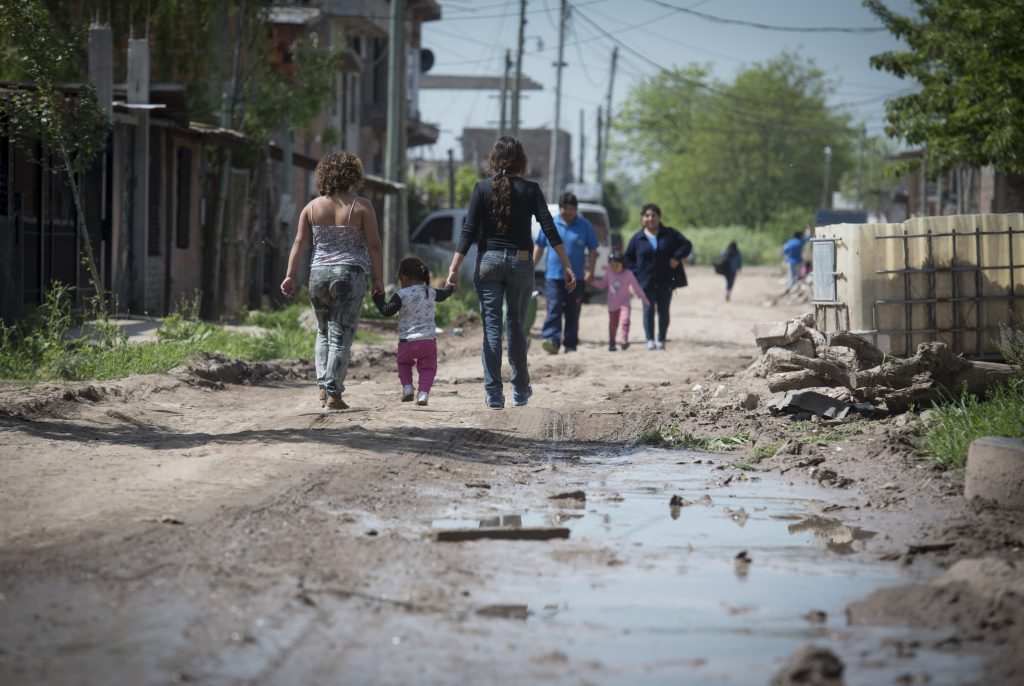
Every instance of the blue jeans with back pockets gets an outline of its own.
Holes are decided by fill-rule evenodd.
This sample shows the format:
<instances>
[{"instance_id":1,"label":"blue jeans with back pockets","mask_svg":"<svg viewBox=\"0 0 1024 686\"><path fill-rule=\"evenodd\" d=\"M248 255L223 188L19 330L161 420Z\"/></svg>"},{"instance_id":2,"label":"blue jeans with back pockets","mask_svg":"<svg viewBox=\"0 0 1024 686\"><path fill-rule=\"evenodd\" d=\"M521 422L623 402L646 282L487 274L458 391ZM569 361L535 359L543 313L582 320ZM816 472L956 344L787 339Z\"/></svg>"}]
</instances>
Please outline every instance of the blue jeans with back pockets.
<instances>
[{"instance_id":1,"label":"blue jeans with back pockets","mask_svg":"<svg viewBox=\"0 0 1024 686\"><path fill-rule=\"evenodd\" d=\"M508 359L511 369L511 383L515 392L525 393L531 384L527 363L527 340L524 322L534 283L534 265L532 259L519 259L515 250L488 250L479 255L474 275L474 284L478 293L483 330L482 360L485 388L488 398L503 399L503 386L501 374L503 334L507 329Z\"/></svg>"}]
</instances>

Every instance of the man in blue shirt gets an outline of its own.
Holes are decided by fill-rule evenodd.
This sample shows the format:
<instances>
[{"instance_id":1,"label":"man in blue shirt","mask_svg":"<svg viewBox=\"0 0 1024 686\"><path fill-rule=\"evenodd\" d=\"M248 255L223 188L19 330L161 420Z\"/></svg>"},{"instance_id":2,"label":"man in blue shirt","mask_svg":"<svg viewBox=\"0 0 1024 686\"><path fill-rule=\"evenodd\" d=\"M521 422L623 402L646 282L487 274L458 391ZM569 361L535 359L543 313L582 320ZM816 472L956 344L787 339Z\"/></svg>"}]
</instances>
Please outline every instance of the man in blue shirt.
<instances>
[{"instance_id":1,"label":"man in blue shirt","mask_svg":"<svg viewBox=\"0 0 1024 686\"><path fill-rule=\"evenodd\" d=\"M543 349L550 354L556 354L563 345L566 353L573 352L577 349L579 320L585 288L579 285L571 292L567 291L562 264L553 250L547 256L545 279L545 296L547 304L547 313L541 332ZM578 214L578 200L573 193L564 193L559 200L559 213L554 219L556 227L566 249L571 267L575 273L584 275L584 282L592 276L596 261L598 244L595 231L590 221ZM536 242L533 255L535 264L541 257L549 243L542 232Z\"/></svg>"},{"instance_id":2,"label":"man in blue shirt","mask_svg":"<svg viewBox=\"0 0 1024 686\"><path fill-rule=\"evenodd\" d=\"M807 238L803 231L797 231L784 244L782 250L782 254L789 268L789 280L787 284L786 292L799 280L800 276L801 267L803 263L803 248Z\"/></svg>"}]
</instances>

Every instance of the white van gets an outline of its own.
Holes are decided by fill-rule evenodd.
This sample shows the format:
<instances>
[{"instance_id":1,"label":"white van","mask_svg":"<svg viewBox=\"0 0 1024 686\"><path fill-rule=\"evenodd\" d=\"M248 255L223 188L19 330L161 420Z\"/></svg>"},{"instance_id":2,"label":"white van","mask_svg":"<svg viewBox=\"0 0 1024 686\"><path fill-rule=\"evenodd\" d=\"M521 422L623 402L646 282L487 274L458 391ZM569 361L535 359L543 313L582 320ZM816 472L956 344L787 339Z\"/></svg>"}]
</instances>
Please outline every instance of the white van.
<instances>
[{"instance_id":1,"label":"white van","mask_svg":"<svg viewBox=\"0 0 1024 686\"><path fill-rule=\"evenodd\" d=\"M595 274L603 276L607 268L608 257L611 251L611 235L610 224L607 210L603 205L586 202L578 202L577 213L590 221L593 226L598 243L597 260L595 267ZM547 254L534 266L538 282L543 282L546 266ZM541 228L538 222L534 218L533 223L533 234L535 243L541 232ZM559 208L557 204L549 204L548 208L554 218L558 216ZM577 278L583 280L584 274L577 274Z\"/></svg>"},{"instance_id":2,"label":"white van","mask_svg":"<svg viewBox=\"0 0 1024 686\"><path fill-rule=\"evenodd\" d=\"M467 208L453 208L432 211L410 232L410 249L413 254L424 260L435 277L446 277L448 267L467 215ZM610 228L607 210L600 204L580 202L577 211L593 224L598 243L598 257L595 271L602 276L607 266L607 259L610 252ZM472 243L460 269L460 281L471 283L476 260L477 245ZM546 259L542 258L535 268L537 279L542 284L546 268ZM534 218L532 231L535 242L542 231L539 224ZM558 204L548 205L553 217L558 215ZM579 273L578 278L582 279L583 275Z\"/></svg>"},{"instance_id":3,"label":"white van","mask_svg":"<svg viewBox=\"0 0 1024 686\"><path fill-rule=\"evenodd\" d=\"M410 234L410 251L425 262L434 277L446 278L451 259L467 215L467 208L454 208L434 211L427 215ZM466 284L471 284L475 266L477 246L472 244L459 272L460 281Z\"/></svg>"}]
</instances>

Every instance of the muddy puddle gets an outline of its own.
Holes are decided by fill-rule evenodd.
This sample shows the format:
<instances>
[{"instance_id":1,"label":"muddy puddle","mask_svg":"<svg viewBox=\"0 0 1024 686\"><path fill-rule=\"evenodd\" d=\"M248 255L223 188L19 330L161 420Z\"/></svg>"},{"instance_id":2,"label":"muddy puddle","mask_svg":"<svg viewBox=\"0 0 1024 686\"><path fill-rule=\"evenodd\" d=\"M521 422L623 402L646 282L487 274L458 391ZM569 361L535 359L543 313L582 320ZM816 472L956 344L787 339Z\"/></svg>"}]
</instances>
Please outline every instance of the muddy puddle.
<instances>
[{"instance_id":1,"label":"muddy puddle","mask_svg":"<svg viewBox=\"0 0 1024 686\"><path fill-rule=\"evenodd\" d=\"M765 684L802 643L827 646L843 660L845 684L962 684L981 672L982 656L948 653L934 647L946 636L927 631L846 626L844 607L877 588L908 583L910 573L897 562L882 561L884 534L846 525L842 515L857 505L855 493L794 483L778 474L747 474L715 468L730 459L677 451L646 450L631 455L590 459L589 466L604 474L599 481L578 484L586 501L554 500L543 512L517 512L477 519L453 516L432 523L439 531L472 527L567 527L574 544L586 543L612 553L611 561L538 583L510 574L494 592L503 601L480 609L480 615L522 622L547 635L555 631L567 637L559 649L573 663L597 666L598 682L641 684Z\"/></svg>"}]
</instances>

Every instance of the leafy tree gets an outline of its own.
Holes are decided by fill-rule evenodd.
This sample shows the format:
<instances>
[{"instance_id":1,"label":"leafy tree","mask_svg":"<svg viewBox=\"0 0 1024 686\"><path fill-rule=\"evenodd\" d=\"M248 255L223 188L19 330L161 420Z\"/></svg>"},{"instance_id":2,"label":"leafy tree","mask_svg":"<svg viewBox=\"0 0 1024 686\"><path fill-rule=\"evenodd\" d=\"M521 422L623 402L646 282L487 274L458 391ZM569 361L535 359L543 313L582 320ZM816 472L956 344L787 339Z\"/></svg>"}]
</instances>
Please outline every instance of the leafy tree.
<instances>
[{"instance_id":1,"label":"leafy tree","mask_svg":"<svg viewBox=\"0 0 1024 686\"><path fill-rule=\"evenodd\" d=\"M39 141L45 153L36 162L64 175L71 190L77 213L77 233L96 293L96 306L102 312L106 310L102 279L93 253L82 202L79 175L83 173L106 144L110 126L106 113L97 105L94 89L86 83L75 95L57 89L57 80L80 71L78 57L69 43L59 35L45 6L38 0L1 0L0 5L0 32L7 47L18 56L16 61L7 60L6 65L28 86L9 89L0 101L0 125L8 136L31 156L34 149L29 140Z\"/></svg>"},{"instance_id":2,"label":"leafy tree","mask_svg":"<svg viewBox=\"0 0 1024 686\"><path fill-rule=\"evenodd\" d=\"M857 169L852 169L841 177L839 187L844 197L853 200L859 200L860 207L877 215L884 213L889 200L902 185L898 173L898 164L892 161L897 148L892 141L884 137L874 136L865 139L864 144L863 158L859 165L860 169L860 178L858 183Z\"/></svg>"},{"instance_id":3,"label":"leafy tree","mask_svg":"<svg viewBox=\"0 0 1024 686\"><path fill-rule=\"evenodd\" d=\"M897 37L905 41L910 49L890 51L871 57L871 66L902 78L915 80L922 86L918 92L887 101L887 134L904 139L911 145L927 145L929 166L936 172L961 164L981 167L991 163L1009 172L1024 173L1024 84L1024 43L1021 39L1021 28L1024 24L1024 3L1019 0L915 0L919 17L911 18L891 12L881 0L865 0L864 4Z\"/></svg>"},{"instance_id":4,"label":"leafy tree","mask_svg":"<svg viewBox=\"0 0 1024 686\"><path fill-rule=\"evenodd\" d=\"M832 176L836 178L851 165L852 135L847 115L829 109L825 102L833 87L812 61L804 61L789 52L740 72L731 84L709 82L707 68L698 66L663 71L634 88L616 126L625 138L625 162L645 174L649 200L659 203L669 223L715 225L737 223L759 229L777 212L789 206L806 207L816 203L821 194L825 163L824 148L832 148Z\"/></svg>"}]
</instances>

